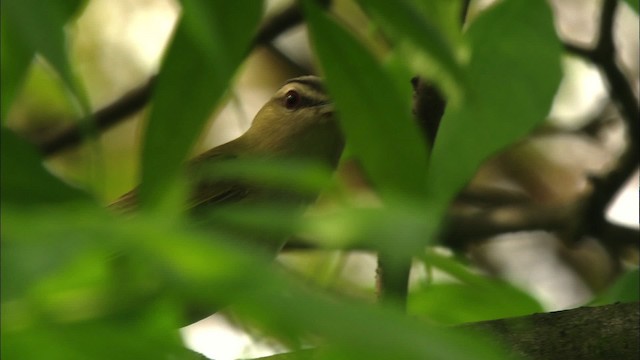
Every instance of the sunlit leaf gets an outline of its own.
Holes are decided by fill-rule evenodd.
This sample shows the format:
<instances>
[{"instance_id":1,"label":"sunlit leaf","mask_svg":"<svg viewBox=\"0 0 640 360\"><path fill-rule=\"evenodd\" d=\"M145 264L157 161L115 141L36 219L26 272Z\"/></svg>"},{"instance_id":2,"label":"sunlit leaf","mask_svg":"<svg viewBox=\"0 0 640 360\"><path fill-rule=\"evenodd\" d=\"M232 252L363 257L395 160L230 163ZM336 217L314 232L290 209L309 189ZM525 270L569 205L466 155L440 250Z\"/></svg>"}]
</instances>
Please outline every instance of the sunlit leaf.
<instances>
[{"instance_id":1,"label":"sunlit leaf","mask_svg":"<svg viewBox=\"0 0 640 360\"><path fill-rule=\"evenodd\" d=\"M55 68L69 89L73 91L82 105L86 107L83 90L79 84L70 65L66 47L65 28L66 24L84 2L80 0L61 0L44 2L36 0L7 0L2 2L2 32L10 32L2 37L3 42L8 39L12 50L18 50L14 53L4 54L5 47L3 43L3 62L9 57L15 57L9 61L13 63L7 71L19 70L12 75L8 87L9 92L8 96L15 96L15 88L22 80L25 64L34 53L39 53ZM3 65L3 83L5 72L5 65ZM5 103L3 99L3 113Z\"/></svg>"}]
</instances>

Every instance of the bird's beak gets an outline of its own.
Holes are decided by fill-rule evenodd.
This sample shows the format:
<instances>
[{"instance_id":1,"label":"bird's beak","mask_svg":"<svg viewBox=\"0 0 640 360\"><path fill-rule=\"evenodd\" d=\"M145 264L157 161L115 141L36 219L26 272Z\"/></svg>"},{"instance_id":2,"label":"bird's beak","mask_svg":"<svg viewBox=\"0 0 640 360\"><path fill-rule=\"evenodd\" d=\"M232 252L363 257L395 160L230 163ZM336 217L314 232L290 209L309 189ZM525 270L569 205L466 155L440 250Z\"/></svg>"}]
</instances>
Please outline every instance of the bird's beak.
<instances>
[{"instance_id":1,"label":"bird's beak","mask_svg":"<svg viewBox=\"0 0 640 360\"><path fill-rule=\"evenodd\" d=\"M326 103L325 103L318 105L318 110L321 115L328 116L332 115L335 111L335 108L333 103L332 102L328 102Z\"/></svg>"}]
</instances>

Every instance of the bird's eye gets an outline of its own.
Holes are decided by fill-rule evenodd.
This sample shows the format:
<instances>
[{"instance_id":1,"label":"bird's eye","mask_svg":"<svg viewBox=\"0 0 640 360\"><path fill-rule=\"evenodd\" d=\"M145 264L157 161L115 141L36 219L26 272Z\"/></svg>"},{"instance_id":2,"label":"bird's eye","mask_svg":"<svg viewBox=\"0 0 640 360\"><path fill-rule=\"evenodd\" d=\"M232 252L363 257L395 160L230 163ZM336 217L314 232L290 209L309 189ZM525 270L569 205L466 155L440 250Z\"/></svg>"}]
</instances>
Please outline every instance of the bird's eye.
<instances>
[{"instance_id":1,"label":"bird's eye","mask_svg":"<svg viewBox=\"0 0 640 360\"><path fill-rule=\"evenodd\" d=\"M284 100L284 104L287 109L294 109L299 107L302 99L300 95L297 91L293 90L289 90L285 95Z\"/></svg>"}]
</instances>

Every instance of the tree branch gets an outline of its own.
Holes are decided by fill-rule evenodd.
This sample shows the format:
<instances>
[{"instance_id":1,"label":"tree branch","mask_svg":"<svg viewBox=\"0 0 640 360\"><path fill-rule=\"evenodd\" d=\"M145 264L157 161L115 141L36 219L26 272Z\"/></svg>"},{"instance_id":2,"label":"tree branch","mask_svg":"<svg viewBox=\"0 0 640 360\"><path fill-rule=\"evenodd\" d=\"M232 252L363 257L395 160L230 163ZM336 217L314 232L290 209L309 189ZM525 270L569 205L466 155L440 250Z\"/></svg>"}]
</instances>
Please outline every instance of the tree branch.
<instances>
[{"instance_id":1,"label":"tree branch","mask_svg":"<svg viewBox=\"0 0 640 360\"><path fill-rule=\"evenodd\" d=\"M599 359L631 359L637 356L640 350L639 333L640 328L639 321L640 310L639 303L632 303L608 305L597 307L584 307L570 310L538 314L509 319L495 320L467 325L470 328L485 331L493 334L505 344L510 352L515 355L521 355L531 359L563 360L570 359L594 360Z\"/></svg>"},{"instance_id":2,"label":"tree branch","mask_svg":"<svg viewBox=\"0 0 640 360\"><path fill-rule=\"evenodd\" d=\"M139 111L149 102L156 77L154 74L146 83L127 93L111 104L97 111L89 117L81 119L46 138L36 145L44 156L51 156L61 151L80 144L83 140L86 133L91 132L99 133L110 128L123 120ZM87 124L92 121L91 126L84 126L89 129L83 129L82 124Z\"/></svg>"},{"instance_id":3,"label":"tree branch","mask_svg":"<svg viewBox=\"0 0 640 360\"><path fill-rule=\"evenodd\" d=\"M595 360L608 359L636 359L640 350L640 303L634 303L621 303L596 307L586 307L556 312L537 314L514 318L494 320L460 325L458 328L476 330L491 334L504 346L508 353L528 359L562 360L567 359ZM260 358L262 360L312 360L318 351L313 349L303 350Z\"/></svg>"}]
</instances>

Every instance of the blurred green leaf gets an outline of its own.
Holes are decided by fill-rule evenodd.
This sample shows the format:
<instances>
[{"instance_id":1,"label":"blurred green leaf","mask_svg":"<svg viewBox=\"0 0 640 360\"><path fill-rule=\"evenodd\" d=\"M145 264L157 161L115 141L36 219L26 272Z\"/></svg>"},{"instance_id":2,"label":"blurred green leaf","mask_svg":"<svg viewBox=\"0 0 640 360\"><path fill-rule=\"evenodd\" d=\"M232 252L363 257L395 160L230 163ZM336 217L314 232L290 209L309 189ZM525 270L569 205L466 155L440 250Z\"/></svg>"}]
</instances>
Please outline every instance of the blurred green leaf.
<instances>
[{"instance_id":1,"label":"blurred green leaf","mask_svg":"<svg viewBox=\"0 0 640 360\"><path fill-rule=\"evenodd\" d=\"M178 360L200 359L193 353L184 348L177 331L170 331L166 328L156 326L152 321L101 321L95 322L68 324L51 324L43 323L22 330L2 332L2 357L8 359L36 360L45 357L52 360L109 359L145 359L152 358L156 359L169 358Z\"/></svg>"},{"instance_id":2,"label":"blurred green leaf","mask_svg":"<svg viewBox=\"0 0 640 360\"><path fill-rule=\"evenodd\" d=\"M57 70L69 89L75 93L82 106L88 108L84 95L84 91L78 83L70 65L66 49L65 26L71 17L77 12L84 1L80 0L59 0L42 2L37 0L7 0L2 2L2 32L10 32L2 35L3 42L8 39L9 43L6 48L2 45L3 54L2 61L9 61L9 67L2 66L3 84L5 71L18 71L10 75L10 82L2 87L4 93L5 87L9 91L7 100L3 100L3 113L7 110L4 107L11 98L15 96L16 88L24 78L25 63L31 60L31 56L35 53L39 53ZM15 50L15 53L4 54L5 49Z\"/></svg>"},{"instance_id":3,"label":"blurred green leaf","mask_svg":"<svg viewBox=\"0 0 640 360\"><path fill-rule=\"evenodd\" d=\"M9 129L2 127L1 132L1 159L0 170L2 174L1 179L1 197L2 203L15 203L23 206L40 203L48 203L88 199L87 195L63 183L46 170L43 166L41 157L32 146L21 139Z\"/></svg>"},{"instance_id":4,"label":"blurred green leaf","mask_svg":"<svg viewBox=\"0 0 640 360\"><path fill-rule=\"evenodd\" d=\"M193 303L215 305L221 301L233 303L236 314L268 331L272 335L292 341L313 338L342 354L370 359L386 359L398 356L403 359L450 359L457 358L504 359L504 355L495 345L474 333L429 326L395 311L321 295L275 268L264 256L245 247L179 228L157 216L118 220L86 207L68 207L58 206L32 211L9 209L7 226L3 228L2 257L2 283L24 278L23 271L35 271L35 280L60 286L46 286L43 291L3 296L2 317L2 354L14 358L35 358L43 348L53 358L67 359L86 358L143 358L171 354L177 351L176 329L181 310ZM49 252L57 263L54 267L32 267L17 261L4 261L18 253L29 254L36 247L43 247L41 253ZM104 293L102 312L89 311L97 308L82 306L89 292ZM131 263L123 267L113 262L114 256L125 256ZM104 276L92 269L96 261L113 276ZM131 280L141 270L149 275L148 281ZM62 249L72 256L62 256L58 249ZM55 301L63 295L69 301ZM83 270L96 276L82 275ZM113 284L114 280L129 285ZM39 226L24 226L33 222Z\"/></svg>"},{"instance_id":5,"label":"blurred green leaf","mask_svg":"<svg viewBox=\"0 0 640 360\"><path fill-rule=\"evenodd\" d=\"M52 67L47 64L42 58L36 58L29 66L26 77L23 81L13 105L17 107L16 118L7 119L9 128L16 126L23 129L26 121L29 128L55 129L67 125L72 125L79 114L74 101L70 96L65 84Z\"/></svg>"},{"instance_id":6,"label":"blurred green leaf","mask_svg":"<svg viewBox=\"0 0 640 360\"><path fill-rule=\"evenodd\" d=\"M640 5L640 2L637 0L626 0L626 3L637 13L638 13Z\"/></svg>"},{"instance_id":7,"label":"blurred green leaf","mask_svg":"<svg viewBox=\"0 0 640 360\"><path fill-rule=\"evenodd\" d=\"M262 2L253 0L223 1L186 0L182 2L183 11L172 41L165 56L158 78L152 101L153 105L145 135L142 158L142 183L140 187L141 203L156 204L165 200L166 190L178 176L184 161L213 108L228 88L233 75L247 53L261 14ZM231 14L242 14L242 16L231 16Z\"/></svg>"},{"instance_id":8,"label":"blurred green leaf","mask_svg":"<svg viewBox=\"0 0 640 360\"><path fill-rule=\"evenodd\" d=\"M473 22L466 35L471 46L471 60L466 71L466 88L464 102L458 106L448 106L441 123L431 160L429 173L430 191L438 203L446 204L451 198L471 177L479 166L487 157L523 136L544 120L549 110L561 77L560 57L561 47L555 32L552 15L547 3L539 1L528 2L510 0L499 3L485 11Z\"/></svg>"},{"instance_id":9,"label":"blurred green leaf","mask_svg":"<svg viewBox=\"0 0 640 360\"><path fill-rule=\"evenodd\" d=\"M432 284L423 287L412 292L409 298L408 310L410 314L421 316L442 325L448 325L466 323L528 315L545 311L533 298L523 291L517 289L507 283L499 282L491 283L487 282L484 286L475 286L467 284L452 283Z\"/></svg>"},{"instance_id":10,"label":"blurred green leaf","mask_svg":"<svg viewBox=\"0 0 640 360\"><path fill-rule=\"evenodd\" d=\"M322 358L345 359L392 359L397 358L405 360L416 359L507 359L506 355L497 346L478 334L439 327L432 327L401 314L380 307L321 297L298 287L286 286L287 291L273 292L273 296L260 296L261 302L250 301L239 303L233 307L250 314L251 319L284 334L306 334L320 336L327 348L328 354L321 349Z\"/></svg>"},{"instance_id":11,"label":"blurred green leaf","mask_svg":"<svg viewBox=\"0 0 640 360\"><path fill-rule=\"evenodd\" d=\"M33 56L33 52L20 38L14 31L9 31L5 30L7 26L6 22L1 20L0 24L1 30L0 47L0 75L2 79L0 91L0 107L2 123L6 123L7 119L6 116L19 90L24 79Z\"/></svg>"},{"instance_id":12,"label":"blurred green leaf","mask_svg":"<svg viewBox=\"0 0 640 360\"><path fill-rule=\"evenodd\" d=\"M424 239L429 237L436 228L437 223L429 220L436 216L421 204L407 204L381 208L353 208L345 207L306 217L302 227L301 232L310 236L323 247L347 248L352 247L383 251L390 254L399 253L406 254L424 246Z\"/></svg>"},{"instance_id":13,"label":"blurred green leaf","mask_svg":"<svg viewBox=\"0 0 640 360\"><path fill-rule=\"evenodd\" d=\"M441 31L444 36L448 39L450 44L458 44L462 39L462 25L461 16L463 1L459 0L434 0L430 1L412 0L416 7L416 8L420 10L423 17L428 18L431 23ZM456 50L448 50L452 52Z\"/></svg>"},{"instance_id":14,"label":"blurred green leaf","mask_svg":"<svg viewBox=\"0 0 640 360\"><path fill-rule=\"evenodd\" d=\"M636 268L636 269L629 271L621 276L610 288L601 295L597 297L591 305L604 305L619 302L632 302L640 300L640 270Z\"/></svg>"},{"instance_id":15,"label":"blurred green leaf","mask_svg":"<svg viewBox=\"0 0 640 360\"><path fill-rule=\"evenodd\" d=\"M406 43L410 43L409 48L417 50L412 51L412 55L404 58L406 62L413 70L434 80L440 80L442 87L449 90L462 84L463 72L455 53L445 37L445 33L434 22L432 16L425 16L425 11L421 11L427 6L412 1L402 0L397 1L373 0L357 1L374 19L396 43L402 49ZM430 66L423 66L426 62Z\"/></svg>"},{"instance_id":16,"label":"blurred green leaf","mask_svg":"<svg viewBox=\"0 0 640 360\"><path fill-rule=\"evenodd\" d=\"M287 189L308 194L316 194L325 189L331 184L332 170L322 164L315 163L293 159L277 159L245 157L203 165L204 177L211 180L237 180L250 184L254 184L279 189Z\"/></svg>"},{"instance_id":17,"label":"blurred green leaf","mask_svg":"<svg viewBox=\"0 0 640 360\"><path fill-rule=\"evenodd\" d=\"M183 325L183 311L197 305L211 311L231 302L239 316L292 344L324 344L321 356L337 359L465 359L505 359L503 351L480 335L432 325L388 309L319 293L276 268L266 253L248 244L235 243L217 228L203 229L154 214L137 214L130 219L112 217L46 171L38 153L8 130L2 128L2 233L0 271L2 291L2 358L86 359L192 358L182 350L176 327ZM395 56L410 55L393 70L385 67L352 35L309 0L303 4L315 45L352 148L385 200L405 197L391 206L371 209L344 208L303 218L293 217L287 208L228 208L214 215L264 235L298 230L316 237L323 246L372 245L391 253L404 245L413 249L433 232L441 209L425 206L424 195L429 189L442 208L486 156L526 133L547 114L560 75L559 64L560 49L546 3L507 0L489 9L474 22L466 37L473 50L467 68L457 62L460 49L453 24L459 2L384 2L380 0L360 3L375 15L401 49ZM159 75L143 156L143 195L148 203L162 202L213 105L219 101L246 52L260 15L260 2L245 0L238 2L184 0L183 17ZM454 277L459 283L435 284L419 289L410 299L411 312L447 324L540 312L540 304L516 288L477 275L451 259L426 255L426 262ZM9 12L3 5L2 40L3 107L11 102L34 52L42 52L53 66L67 71L62 26L78 6L78 1L56 1L41 5L34 0L8 0ZM447 109L428 178L426 148L410 115L410 86L399 87L405 73L426 56L464 89L464 97ZM326 171L308 164L249 162L224 164L212 170L219 178L244 178L312 193L328 184ZM638 300L638 270L625 276L601 301ZM428 15L435 8L443 18ZM6 22L8 14L19 14Z\"/></svg>"},{"instance_id":18,"label":"blurred green leaf","mask_svg":"<svg viewBox=\"0 0 640 360\"><path fill-rule=\"evenodd\" d=\"M439 255L432 251L428 251L423 258L425 266L432 266L443 271L453 277L458 282L448 283L435 283L425 284L411 293L408 306L410 313L425 317L438 323L447 325L527 315L543 311L542 306L533 298L522 290L516 288L508 283L473 273L452 258Z\"/></svg>"},{"instance_id":19,"label":"blurred green leaf","mask_svg":"<svg viewBox=\"0 0 640 360\"><path fill-rule=\"evenodd\" d=\"M399 195L409 197L422 197L425 193L425 169L427 162L426 147L418 129L411 116L409 85L404 93L396 87L396 81L365 48L361 43L342 27L332 20L312 1L303 2L312 41L325 73L327 86L335 102L350 149L360 162L379 193L388 201Z\"/></svg>"},{"instance_id":20,"label":"blurred green leaf","mask_svg":"<svg viewBox=\"0 0 640 360\"><path fill-rule=\"evenodd\" d=\"M3 207L1 280L2 288L2 354L9 358L32 359L41 358L44 350L51 359L138 359L151 357L186 356L177 329L183 322L183 310L190 299L228 299L238 295L238 289L248 288L246 281L252 282L253 258L246 252L224 250L224 246L212 246L212 239L180 233L171 222L159 218L130 220L108 216L104 210L84 205L66 205L25 208L12 205Z\"/></svg>"}]
</instances>

